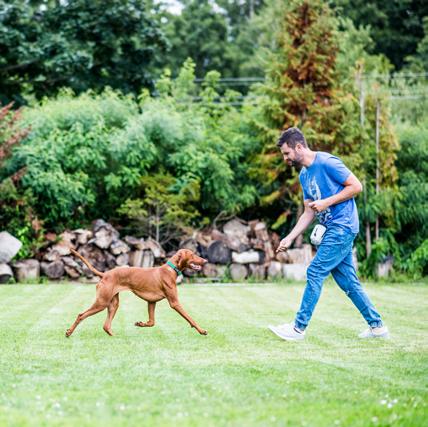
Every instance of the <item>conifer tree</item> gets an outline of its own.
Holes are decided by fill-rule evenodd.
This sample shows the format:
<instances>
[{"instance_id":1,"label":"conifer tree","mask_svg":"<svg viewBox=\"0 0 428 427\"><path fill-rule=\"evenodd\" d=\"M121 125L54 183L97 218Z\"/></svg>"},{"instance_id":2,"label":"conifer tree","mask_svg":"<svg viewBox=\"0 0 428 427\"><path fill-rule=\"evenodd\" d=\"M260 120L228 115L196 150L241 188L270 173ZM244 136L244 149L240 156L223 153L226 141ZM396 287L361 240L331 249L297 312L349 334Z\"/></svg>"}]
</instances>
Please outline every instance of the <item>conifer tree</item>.
<instances>
[{"instance_id":1,"label":"conifer tree","mask_svg":"<svg viewBox=\"0 0 428 427\"><path fill-rule=\"evenodd\" d=\"M291 198L297 205L300 198L298 181L296 173L284 167L276 143L280 130L293 126L297 126L302 129L312 149L330 151L339 148L336 143L342 130L343 109L341 103L347 103L347 109L354 110L358 107L353 101L344 97L335 80L335 67L337 51L336 28L336 21L327 5L320 0L310 1L294 0L286 5L282 2L274 2L272 6L277 9L277 30L272 42L274 46L267 54L268 65L266 82L256 89L257 95L263 97L258 116L263 119L255 121L263 141L263 147L257 157L253 174L260 179L261 190L264 195L263 202L269 205L281 204L283 197ZM346 145L348 141L340 137L341 145ZM346 146L342 146L342 153L349 151ZM286 218L282 215L278 227Z\"/></svg>"},{"instance_id":2,"label":"conifer tree","mask_svg":"<svg viewBox=\"0 0 428 427\"><path fill-rule=\"evenodd\" d=\"M276 146L276 142L281 130L296 125L304 132L311 150L327 151L337 155L363 180L373 186L375 174L375 155L374 106L372 96L367 96L367 121L362 125L360 118L359 92L354 80L359 64L354 58L342 58L348 54L343 51L338 21L326 3L320 0L292 0L286 5L280 1L273 0L269 6L269 14L276 17L273 37L264 56L267 66L266 82L254 90L256 96L261 97L260 106L255 108L253 122L260 136L262 146L256 155L252 174L258 182L262 198L262 206L277 217L274 227L279 227L285 223L290 213L301 213L302 199L297 172L285 167ZM393 186L396 176L394 163L397 145L389 126L387 111L387 101L382 97L382 129L380 141L379 167L381 171L380 186L386 188ZM343 63L348 63L348 69L344 70Z\"/></svg>"}]
</instances>

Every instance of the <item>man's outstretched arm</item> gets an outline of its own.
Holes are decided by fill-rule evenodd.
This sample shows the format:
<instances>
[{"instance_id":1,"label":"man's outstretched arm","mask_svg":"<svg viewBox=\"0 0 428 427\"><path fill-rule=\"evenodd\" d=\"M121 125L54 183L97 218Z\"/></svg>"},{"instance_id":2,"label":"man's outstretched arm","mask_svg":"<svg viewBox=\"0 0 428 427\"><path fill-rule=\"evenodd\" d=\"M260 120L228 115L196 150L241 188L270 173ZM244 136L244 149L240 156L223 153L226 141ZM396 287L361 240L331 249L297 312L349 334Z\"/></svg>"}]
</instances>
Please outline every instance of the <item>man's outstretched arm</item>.
<instances>
[{"instance_id":1,"label":"man's outstretched arm","mask_svg":"<svg viewBox=\"0 0 428 427\"><path fill-rule=\"evenodd\" d=\"M285 251L290 248L295 239L307 229L314 219L315 213L313 209L308 205L313 201L310 199L304 201L304 206L305 208L303 213L300 217L297 223L290 233L283 239L282 239L278 248L277 252Z\"/></svg>"}]
</instances>

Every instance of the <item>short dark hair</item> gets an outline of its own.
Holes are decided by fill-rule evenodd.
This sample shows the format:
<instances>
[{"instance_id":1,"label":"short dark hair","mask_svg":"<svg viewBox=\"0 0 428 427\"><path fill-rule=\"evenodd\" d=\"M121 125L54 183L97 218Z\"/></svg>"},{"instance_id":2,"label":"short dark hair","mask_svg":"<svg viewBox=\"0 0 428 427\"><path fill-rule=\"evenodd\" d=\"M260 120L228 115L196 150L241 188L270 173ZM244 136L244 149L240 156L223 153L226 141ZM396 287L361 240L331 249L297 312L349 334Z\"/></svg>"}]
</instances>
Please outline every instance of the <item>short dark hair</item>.
<instances>
[{"instance_id":1,"label":"short dark hair","mask_svg":"<svg viewBox=\"0 0 428 427\"><path fill-rule=\"evenodd\" d=\"M288 147L295 149L296 145L300 144L305 147L307 147L307 143L305 138L302 132L296 127L292 127L283 131L280 136L277 142L277 147L282 147L283 144L287 144Z\"/></svg>"}]
</instances>

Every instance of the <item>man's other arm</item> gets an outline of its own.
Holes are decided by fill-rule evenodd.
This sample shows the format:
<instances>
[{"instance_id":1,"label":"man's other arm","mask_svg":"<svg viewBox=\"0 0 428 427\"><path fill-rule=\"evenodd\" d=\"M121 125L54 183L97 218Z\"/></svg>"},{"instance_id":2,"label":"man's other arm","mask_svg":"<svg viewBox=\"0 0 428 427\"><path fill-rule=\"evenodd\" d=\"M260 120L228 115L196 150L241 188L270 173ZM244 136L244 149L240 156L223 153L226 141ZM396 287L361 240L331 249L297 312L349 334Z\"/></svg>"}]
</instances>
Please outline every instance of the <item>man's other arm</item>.
<instances>
[{"instance_id":1,"label":"man's other arm","mask_svg":"<svg viewBox=\"0 0 428 427\"><path fill-rule=\"evenodd\" d=\"M313 211L317 213L321 212L325 210L331 206L342 202L350 199L354 197L358 194L362 192L363 188L361 182L355 176L352 172L343 184L344 189L337 194L329 197L328 198L310 202L309 206Z\"/></svg>"}]
</instances>

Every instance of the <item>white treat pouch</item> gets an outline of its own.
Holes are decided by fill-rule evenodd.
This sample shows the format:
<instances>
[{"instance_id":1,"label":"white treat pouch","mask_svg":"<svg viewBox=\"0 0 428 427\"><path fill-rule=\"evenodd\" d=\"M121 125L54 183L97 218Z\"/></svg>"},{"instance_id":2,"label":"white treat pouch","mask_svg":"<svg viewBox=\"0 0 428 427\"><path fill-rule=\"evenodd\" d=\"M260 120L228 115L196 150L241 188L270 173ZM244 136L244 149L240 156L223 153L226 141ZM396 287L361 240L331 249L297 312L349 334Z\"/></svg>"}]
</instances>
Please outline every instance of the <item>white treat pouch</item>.
<instances>
[{"instance_id":1,"label":"white treat pouch","mask_svg":"<svg viewBox=\"0 0 428 427\"><path fill-rule=\"evenodd\" d=\"M312 244L317 246L320 245L325 233L327 229L324 225L318 224L314 227L314 228L311 234L310 239Z\"/></svg>"}]
</instances>

